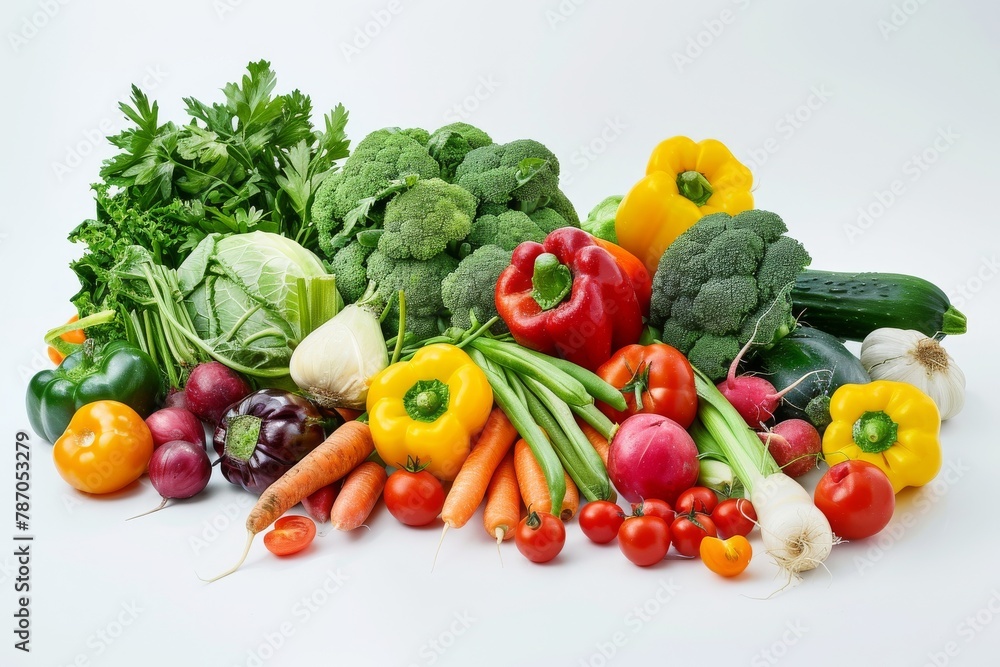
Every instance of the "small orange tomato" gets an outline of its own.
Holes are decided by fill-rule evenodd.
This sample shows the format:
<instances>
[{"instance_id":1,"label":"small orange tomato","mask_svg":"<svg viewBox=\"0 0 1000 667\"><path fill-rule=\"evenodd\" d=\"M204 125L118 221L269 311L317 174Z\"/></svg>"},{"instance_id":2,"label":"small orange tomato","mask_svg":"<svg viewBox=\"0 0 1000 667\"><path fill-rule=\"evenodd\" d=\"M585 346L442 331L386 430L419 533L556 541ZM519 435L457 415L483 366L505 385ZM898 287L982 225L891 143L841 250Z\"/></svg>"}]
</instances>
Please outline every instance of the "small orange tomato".
<instances>
[{"instance_id":1,"label":"small orange tomato","mask_svg":"<svg viewBox=\"0 0 1000 667\"><path fill-rule=\"evenodd\" d=\"M710 570L722 576L731 577L738 575L746 569L752 557L752 549L750 543L744 536L737 535L725 540L714 537L705 537L700 544L700 555L702 560Z\"/></svg>"},{"instance_id":2,"label":"small orange tomato","mask_svg":"<svg viewBox=\"0 0 1000 667\"><path fill-rule=\"evenodd\" d=\"M75 344L83 344L86 339L83 329L77 329L63 334L59 337L65 342ZM64 360L65 356L54 347L50 346L47 349L47 354L49 358L54 364L59 365ZM74 314L65 324L70 324L78 321L79 316Z\"/></svg>"},{"instance_id":3,"label":"small orange tomato","mask_svg":"<svg viewBox=\"0 0 1000 667\"><path fill-rule=\"evenodd\" d=\"M143 419L131 407L116 401L102 400L87 404L77 410L64 433L54 444L53 455L56 468L65 481L78 490L94 494L110 493L123 488L140 477L145 472L153 452L153 442L151 434Z\"/></svg>"}]
</instances>

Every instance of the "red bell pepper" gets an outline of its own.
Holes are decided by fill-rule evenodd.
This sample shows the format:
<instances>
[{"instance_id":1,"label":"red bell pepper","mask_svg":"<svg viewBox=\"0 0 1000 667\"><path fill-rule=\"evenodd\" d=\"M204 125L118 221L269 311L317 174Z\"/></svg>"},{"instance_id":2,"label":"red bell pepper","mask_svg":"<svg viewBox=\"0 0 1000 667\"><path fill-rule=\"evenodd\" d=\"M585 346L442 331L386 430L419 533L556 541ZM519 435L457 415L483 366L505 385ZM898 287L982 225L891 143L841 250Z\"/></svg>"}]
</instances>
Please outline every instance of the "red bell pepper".
<instances>
[{"instance_id":1,"label":"red bell pepper","mask_svg":"<svg viewBox=\"0 0 1000 667\"><path fill-rule=\"evenodd\" d=\"M560 228L550 233L543 243L523 242L514 250L511 264L500 274L495 293L498 312L519 344L548 354L555 355L592 370L609 359L613 350L638 341L642 332L642 311L631 279L609 252L597 245L589 234L577 228Z\"/></svg>"}]
</instances>

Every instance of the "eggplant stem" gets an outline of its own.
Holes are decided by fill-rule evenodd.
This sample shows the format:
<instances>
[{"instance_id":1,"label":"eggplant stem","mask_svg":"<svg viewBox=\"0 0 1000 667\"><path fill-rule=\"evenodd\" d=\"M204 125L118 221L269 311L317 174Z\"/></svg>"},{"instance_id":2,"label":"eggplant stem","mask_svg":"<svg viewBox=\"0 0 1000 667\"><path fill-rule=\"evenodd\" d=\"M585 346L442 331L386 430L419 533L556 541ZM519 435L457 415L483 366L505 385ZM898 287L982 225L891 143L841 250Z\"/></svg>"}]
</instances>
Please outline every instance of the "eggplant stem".
<instances>
[{"instance_id":1,"label":"eggplant stem","mask_svg":"<svg viewBox=\"0 0 1000 667\"><path fill-rule=\"evenodd\" d=\"M145 516L151 514L160 510L164 508L167 504L169 499L163 496L161 504L156 507L148 511L131 517L125 520L128 521Z\"/></svg>"},{"instance_id":2,"label":"eggplant stem","mask_svg":"<svg viewBox=\"0 0 1000 667\"><path fill-rule=\"evenodd\" d=\"M230 569L210 579L205 579L199 576L198 578L207 583L212 583L233 573L241 567L247 557L255 535L254 533L248 531L248 538L242 555L237 563Z\"/></svg>"}]
</instances>

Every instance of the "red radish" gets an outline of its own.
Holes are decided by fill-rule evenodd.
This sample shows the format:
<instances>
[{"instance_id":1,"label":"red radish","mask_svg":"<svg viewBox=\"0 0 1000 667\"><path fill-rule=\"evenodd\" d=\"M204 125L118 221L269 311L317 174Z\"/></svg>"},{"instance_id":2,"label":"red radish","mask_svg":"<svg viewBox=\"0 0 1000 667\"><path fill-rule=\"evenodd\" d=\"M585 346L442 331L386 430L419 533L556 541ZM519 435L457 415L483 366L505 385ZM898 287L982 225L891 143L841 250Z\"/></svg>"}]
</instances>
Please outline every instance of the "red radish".
<instances>
[{"instance_id":1,"label":"red radish","mask_svg":"<svg viewBox=\"0 0 1000 667\"><path fill-rule=\"evenodd\" d=\"M161 504L152 510L130 518L136 518L164 509L169 499L184 499L194 496L205 489L210 479L212 467L205 448L186 441L176 440L164 444L154 451L148 467L150 481L162 498Z\"/></svg>"},{"instance_id":2,"label":"red radish","mask_svg":"<svg viewBox=\"0 0 1000 667\"><path fill-rule=\"evenodd\" d=\"M200 364L193 369L186 384L185 391L188 409L201 419L213 425L217 425L229 406L253 392L251 386L237 373L219 362L212 361Z\"/></svg>"},{"instance_id":3,"label":"red radish","mask_svg":"<svg viewBox=\"0 0 1000 667\"><path fill-rule=\"evenodd\" d=\"M181 440L205 447L206 441L204 427L200 420L189 410L176 407L172 408L164 408L153 413L145 420L153 439L154 448L158 448L169 441Z\"/></svg>"},{"instance_id":4,"label":"red radish","mask_svg":"<svg viewBox=\"0 0 1000 667\"><path fill-rule=\"evenodd\" d=\"M636 502L651 498L661 499L672 505L680 494L697 483L699 472L698 450L693 440L684 428L669 418L649 413L640 413L629 417L621 424L610 445L608 468L610 478L615 487L627 501Z\"/></svg>"},{"instance_id":5,"label":"red radish","mask_svg":"<svg viewBox=\"0 0 1000 667\"><path fill-rule=\"evenodd\" d=\"M169 393L164 401L164 407L169 408L181 408L186 410L188 409L186 391L173 388Z\"/></svg>"},{"instance_id":6,"label":"red radish","mask_svg":"<svg viewBox=\"0 0 1000 667\"><path fill-rule=\"evenodd\" d=\"M823 371L812 371L806 374L779 392L770 382L763 378L749 375L736 376L736 371L745 354L753 343L756 333L751 337L741 350L730 366L727 378L717 384L717 388L732 405L751 428L757 428L773 418L774 412L778 407L782 398L812 374Z\"/></svg>"},{"instance_id":7,"label":"red radish","mask_svg":"<svg viewBox=\"0 0 1000 667\"><path fill-rule=\"evenodd\" d=\"M759 437L767 446L770 453L785 474L793 478L800 477L815 468L822 449L822 441L817 429L807 421L799 419L789 419L778 423L767 432L758 432Z\"/></svg>"},{"instance_id":8,"label":"red radish","mask_svg":"<svg viewBox=\"0 0 1000 667\"><path fill-rule=\"evenodd\" d=\"M303 499L301 503L303 507L306 511L316 522L321 524L329 521L332 507L335 499L338 493L338 487L337 483L333 483L319 489Z\"/></svg>"}]
</instances>

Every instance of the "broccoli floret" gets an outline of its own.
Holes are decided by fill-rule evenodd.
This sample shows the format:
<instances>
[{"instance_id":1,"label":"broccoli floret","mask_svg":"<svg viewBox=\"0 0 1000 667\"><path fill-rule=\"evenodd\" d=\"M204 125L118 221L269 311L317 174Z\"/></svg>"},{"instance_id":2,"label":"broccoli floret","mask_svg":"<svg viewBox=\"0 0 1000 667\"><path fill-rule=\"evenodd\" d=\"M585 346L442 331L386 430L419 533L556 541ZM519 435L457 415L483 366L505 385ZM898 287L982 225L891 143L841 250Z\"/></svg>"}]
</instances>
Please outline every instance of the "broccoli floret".
<instances>
[{"instance_id":1,"label":"broccoli floret","mask_svg":"<svg viewBox=\"0 0 1000 667\"><path fill-rule=\"evenodd\" d=\"M475 149L492 144L492 140L487 133L469 124L461 122L457 122L442 127L434 132L426 143L429 153L437 160L441 167L441 177L449 181L453 179L458 166L469 152Z\"/></svg>"},{"instance_id":2,"label":"broccoli floret","mask_svg":"<svg viewBox=\"0 0 1000 667\"><path fill-rule=\"evenodd\" d=\"M704 217L674 241L660 259L654 278L650 323L663 330L662 340L687 354L692 363L714 380L722 378L741 347L752 338L760 345L772 344L794 327L789 286L810 261L809 255L798 241L783 235L787 229L780 217L770 212L754 210L733 216L717 213Z\"/></svg>"},{"instance_id":3,"label":"broccoli floret","mask_svg":"<svg viewBox=\"0 0 1000 667\"><path fill-rule=\"evenodd\" d=\"M398 260L389 257L380 251L374 251L367 260L367 276L376 286L372 304L382 308L391 303L390 313L383 323L383 331L387 337L393 337L398 333L399 309L397 296L399 289L404 291L406 303L406 330L420 339L431 337L439 334L438 318L444 311L441 290L444 279L458 267L458 260L443 252L427 260L403 259Z\"/></svg>"},{"instance_id":4,"label":"broccoli floret","mask_svg":"<svg viewBox=\"0 0 1000 667\"><path fill-rule=\"evenodd\" d=\"M412 188L395 196L386 206L383 221L384 232L379 239L378 247L381 252L394 259L412 258L426 260L445 250L449 244L460 241L469 234L476 211L477 201L470 193L458 186L439 179L419 180Z\"/></svg>"},{"instance_id":5,"label":"broccoli floret","mask_svg":"<svg viewBox=\"0 0 1000 667\"><path fill-rule=\"evenodd\" d=\"M364 217L377 219L380 215L377 198L395 181L406 175L415 174L422 180L439 177L440 168L424 146L412 137L396 129L382 129L367 135L359 144L345 163L343 169L326 178L317 191L311 213L318 230L320 247L327 256L331 257L339 247L333 238L342 228L345 217L360 206L368 205Z\"/></svg>"},{"instance_id":6,"label":"broccoli floret","mask_svg":"<svg viewBox=\"0 0 1000 667\"><path fill-rule=\"evenodd\" d=\"M579 227L575 224L565 218L556 210L550 207L543 207L532 212L529 216L541 230L547 234L556 229L566 227Z\"/></svg>"},{"instance_id":7,"label":"broccoli floret","mask_svg":"<svg viewBox=\"0 0 1000 667\"><path fill-rule=\"evenodd\" d=\"M353 303L361 299L365 292L368 285L365 262L374 250L355 241L337 251L329 263L329 271L335 276L337 289L346 303Z\"/></svg>"},{"instance_id":8,"label":"broccoli floret","mask_svg":"<svg viewBox=\"0 0 1000 667\"><path fill-rule=\"evenodd\" d=\"M623 196L619 195L614 195L608 197L596 205L581 224L581 228L596 237L617 244L617 236L615 228L615 219L616 213Z\"/></svg>"},{"instance_id":9,"label":"broccoli floret","mask_svg":"<svg viewBox=\"0 0 1000 667\"><path fill-rule=\"evenodd\" d=\"M474 249L490 245L495 245L506 251L511 251L522 242L527 241L542 242L547 234L527 215L519 211L506 210L498 215L489 214L481 216L474 221L466 242Z\"/></svg>"},{"instance_id":10,"label":"broccoli floret","mask_svg":"<svg viewBox=\"0 0 1000 667\"><path fill-rule=\"evenodd\" d=\"M475 195L481 203L503 204L528 213L547 205L560 193L558 186L559 164L555 155L539 142L531 140L519 140L504 144L492 144L471 150L456 170L455 182Z\"/></svg>"},{"instance_id":11,"label":"broccoli floret","mask_svg":"<svg viewBox=\"0 0 1000 667\"><path fill-rule=\"evenodd\" d=\"M423 146L427 148L430 138L430 134L428 131L421 128L409 128L405 129L397 129L395 130L413 139Z\"/></svg>"},{"instance_id":12,"label":"broccoli floret","mask_svg":"<svg viewBox=\"0 0 1000 667\"><path fill-rule=\"evenodd\" d=\"M566 195L558 188L552 195L547 205L548 208L551 209L565 220L566 224L562 226L580 227L581 223L579 216L574 207Z\"/></svg>"},{"instance_id":13,"label":"broccoli floret","mask_svg":"<svg viewBox=\"0 0 1000 667\"><path fill-rule=\"evenodd\" d=\"M465 330L472 326L470 311L474 313L477 321L482 324L497 315L495 300L496 283L502 271L510 264L512 253L495 245L484 245L460 262L456 270L445 278L442 287L442 295L444 306L451 312L451 325ZM507 333L508 328L501 319L490 330L495 334Z\"/></svg>"}]
</instances>

